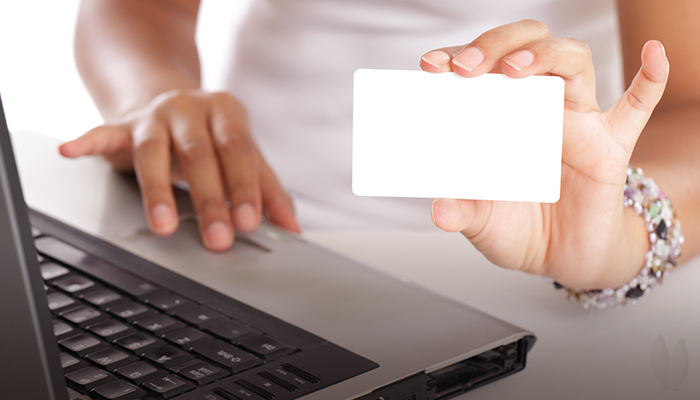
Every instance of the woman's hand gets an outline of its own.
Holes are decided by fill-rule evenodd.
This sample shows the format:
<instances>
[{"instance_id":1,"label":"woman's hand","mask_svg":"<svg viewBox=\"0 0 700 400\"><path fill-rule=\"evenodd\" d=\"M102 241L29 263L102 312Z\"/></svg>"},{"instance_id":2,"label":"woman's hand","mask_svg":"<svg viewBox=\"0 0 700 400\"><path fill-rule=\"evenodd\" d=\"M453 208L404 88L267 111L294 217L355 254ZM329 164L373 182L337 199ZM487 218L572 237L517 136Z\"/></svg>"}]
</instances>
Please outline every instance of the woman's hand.
<instances>
[{"instance_id":1,"label":"woman's hand","mask_svg":"<svg viewBox=\"0 0 700 400\"><path fill-rule=\"evenodd\" d=\"M557 75L565 79L565 98L561 198L556 204L437 199L432 208L433 220L438 227L448 231L460 231L491 261L503 267L548 276L564 285L584 289L618 287L630 280L640 269L649 245L642 219L622 204L627 165L637 140L664 91L669 69L663 46L657 41L648 41L642 51L642 66L628 90L608 111L600 112L595 95L595 77L590 51L584 43L574 39L552 38L544 25L531 19L495 28L485 33L468 45L439 49L426 53L421 60L421 68L430 72L453 72L468 78L491 72L501 72L513 78L522 78L533 75Z\"/></svg>"},{"instance_id":2,"label":"woman's hand","mask_svg":"<svg viewBox=\"0 0 700 400\"><path fill-rule=\"evenodd\" d=\"M220 251L230 248L234 239L233 227L242 231L249 231L258 227L263 211L270 221L292 231L299 232L291 200L261 155L250 133L246 111L236 99L227 93L208 93L197 90L175 90L158 95L145 107L129 114L116 123L96 127L77 139L63 144L60 148L61 155L72 158L89 155L102 155L117 169L125 171L135 170L142 193L144 206L151 230L158 235L171 235L178 227L178 218L171 183L178 178L172 174L180 172L189 185L191 198L199 218L199 225L204 244L209 250Z\"/></svg>"}]
</instances>

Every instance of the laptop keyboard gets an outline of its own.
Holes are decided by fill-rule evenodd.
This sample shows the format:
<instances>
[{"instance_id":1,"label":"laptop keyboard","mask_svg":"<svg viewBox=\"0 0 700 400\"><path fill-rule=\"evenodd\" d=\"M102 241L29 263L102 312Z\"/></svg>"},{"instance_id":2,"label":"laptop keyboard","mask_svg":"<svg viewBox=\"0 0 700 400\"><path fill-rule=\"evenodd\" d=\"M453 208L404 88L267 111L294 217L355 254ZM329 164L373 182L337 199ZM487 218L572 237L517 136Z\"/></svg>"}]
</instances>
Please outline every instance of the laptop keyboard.
<instances>
[{"instance_id":1,"label":"laptop keyboard","mask_svg":"<svg viewBox=\"0 0 700 400\"><path fill-rule=\"evenodd\" d=\"M60 359L67 383L74 392L95 399L133 400L138 399L168 399L272 362L280 366L255 373L255 379L239 379L225 388L212 386L208 397L226 400L282 398L275 393L291 393L320 381L317 377L294 365L278 361L302 351L257 327L206 307L189 298L115 267L110 269L99 265L99 279L68 263L73 256L85 253L51 237L43 236L36 240L40 256L40 266L49 308L53 316L53 328L60 350Z\"/></svg>"}]
</instances>

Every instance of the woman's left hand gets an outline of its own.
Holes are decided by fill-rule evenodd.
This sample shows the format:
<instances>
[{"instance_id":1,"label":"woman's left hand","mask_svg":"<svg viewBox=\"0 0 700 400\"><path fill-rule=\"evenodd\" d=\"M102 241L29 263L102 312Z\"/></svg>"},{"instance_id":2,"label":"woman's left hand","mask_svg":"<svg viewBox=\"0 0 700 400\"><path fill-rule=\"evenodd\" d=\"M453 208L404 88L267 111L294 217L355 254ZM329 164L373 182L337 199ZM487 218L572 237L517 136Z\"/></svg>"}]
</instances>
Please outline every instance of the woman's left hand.
<instances>
[{"instance_id":1,"label":"woman's left hand","mask_svg":"<svg viewBox=\"0 0 700 400\"><path fill-rule=\"evenodd\" d=\"M628 163L636 142L664 91L669 69L663 46L657 41L648 41L642 51L642 66L628 90L608 111L601 112L596 101L594 70L590 51L586 44L574 39L552 38L544 25L536 21L526 20L489 30L467 45L434 50L421 57L421 69L430 72L454 72L469 79L490 72L499 72L518 79L534 75L557 75L565 80L565 99L561 194L560 200L554 204L438 199L433 204L432 213L435 224L446 231L461 231L489 260L502 267L548 276L564 285L584 289L618 287L630 280L640 269L649 245L643 220L630 209L623 207L623 191Z\"/></svg>"}]
</instances>

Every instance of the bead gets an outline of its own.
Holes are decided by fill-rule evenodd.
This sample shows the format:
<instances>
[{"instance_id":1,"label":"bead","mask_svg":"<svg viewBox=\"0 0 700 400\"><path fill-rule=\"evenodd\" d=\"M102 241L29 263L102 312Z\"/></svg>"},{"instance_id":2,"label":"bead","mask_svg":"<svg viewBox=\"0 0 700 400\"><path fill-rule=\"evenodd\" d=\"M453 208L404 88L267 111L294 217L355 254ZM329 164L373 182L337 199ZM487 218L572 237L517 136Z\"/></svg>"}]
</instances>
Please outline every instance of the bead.
<instances>
[{"instance_id":1,"label":"bead","mask_svg":"<svg viewBox=\"0 0 700 400\"><path fill-rule=\"evenodd\" d=\"M656 233L658 237L665 240L667 237L668 230L667 227L666 220L662 220L659 224L656 229Z\"/></svg>"},{"instance_id":2,"label":"bead","mask_svg":"<svg viewBox=\"0 0 700 400\"><path fill-rule=\"evenodd\" d=\"M649 235L649 240L652 244L656 242L657 240L657 236L655 232L651 232Z\"/></svg>"},{"instance_id":3,"label":"bead","mask_svg":"<svg viewBox=\"0 0 700 400\"><path fill-rule=\"evenodd\" d=\"M650 207L649 208L649 213L652 217L656 217L658 215L661 208L661 206L658 202L656 203Z\"/></svg>"},{"instance_id":4,"label":"bead","mask_svg":"<svg viewBox=\"0 0 700 400\"><path fill-rule=\"evenodd\" d=\"M555 282L554 286L558 289L564 288L567 292L567 298L575 297L587 309L591 307L601 309L614 307L619 308L625 304L636 304L636 300L644 294L650 293L651 289L662 282L662 278L667 277L676 264L677 259L681 253L680 246L684 243L685 239L681 232L681 226L671 202L663 193L652 179L644 176L641 168L634 169L628 165L626 180L623 190L623 205L634 209L635 213L643 218L651 246L644 256L645 261L639 273L626 284L616 289L610 288L599 290L579 290L565 287Z\"/></svg>"}]
</instances>

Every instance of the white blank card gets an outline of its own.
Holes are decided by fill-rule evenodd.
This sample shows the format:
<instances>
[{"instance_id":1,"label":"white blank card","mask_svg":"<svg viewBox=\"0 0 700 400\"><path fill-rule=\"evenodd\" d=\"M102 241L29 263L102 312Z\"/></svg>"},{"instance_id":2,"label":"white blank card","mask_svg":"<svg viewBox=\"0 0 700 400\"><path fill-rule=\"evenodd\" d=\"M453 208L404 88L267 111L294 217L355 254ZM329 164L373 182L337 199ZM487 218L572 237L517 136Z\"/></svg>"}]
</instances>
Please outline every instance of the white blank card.
<instances>
[{"instance_id":1,"label":"white blank card","mask_svg":"<svg viewBox=\"0 0 700 400\"><path fill-rule=\"evenodd\" d=\"M464 78L452 73L436 74L418 71L377 70L359 69L354 73L352 190L356 195L367 196L473 199L554 203L559 199L560 190L564 100L564 81L560 77L536 76L520 79L513 79L501 74L488 74L475 78Z\"/></svg>"}]
</instances>

